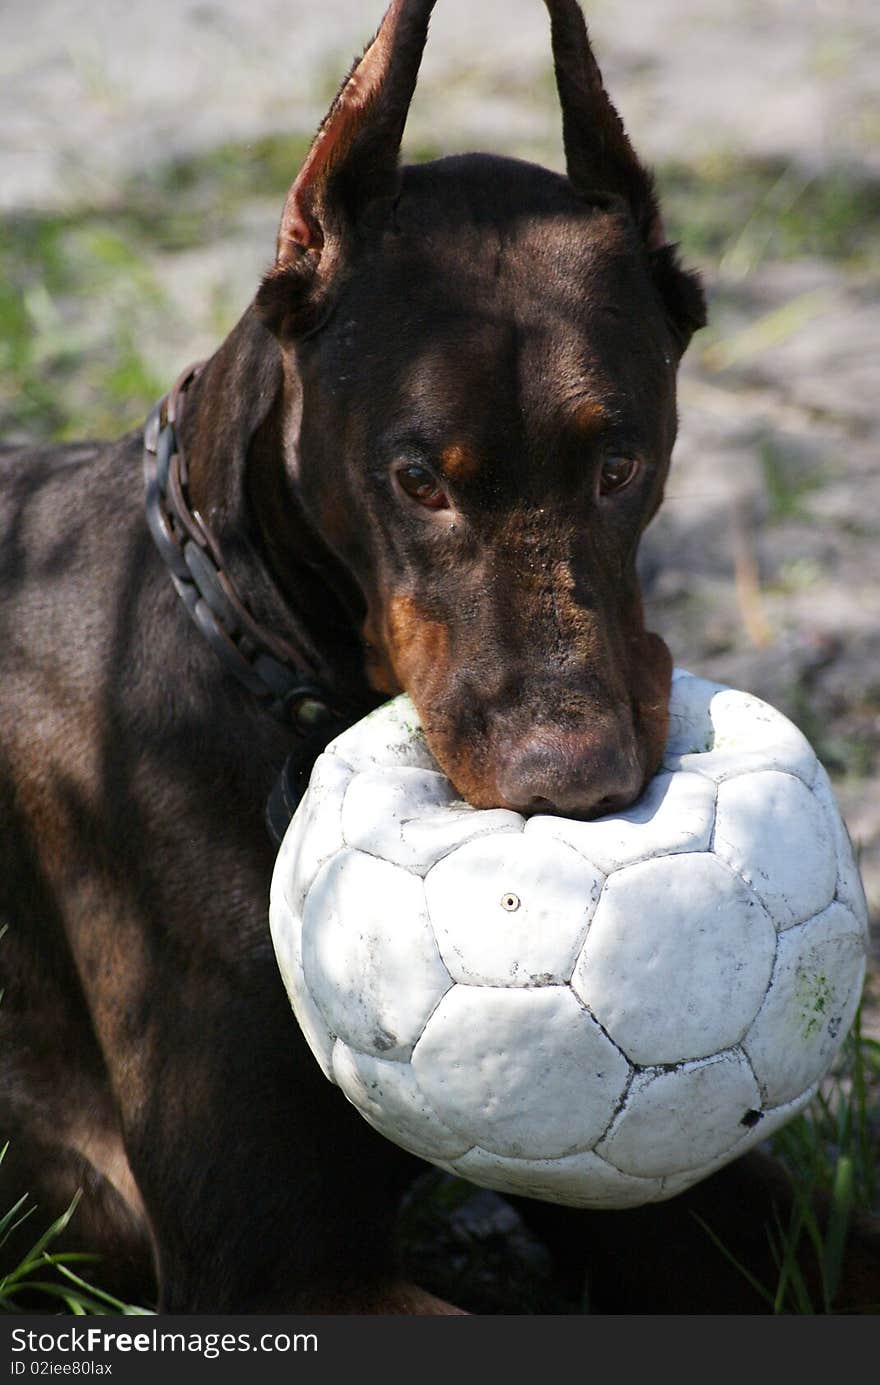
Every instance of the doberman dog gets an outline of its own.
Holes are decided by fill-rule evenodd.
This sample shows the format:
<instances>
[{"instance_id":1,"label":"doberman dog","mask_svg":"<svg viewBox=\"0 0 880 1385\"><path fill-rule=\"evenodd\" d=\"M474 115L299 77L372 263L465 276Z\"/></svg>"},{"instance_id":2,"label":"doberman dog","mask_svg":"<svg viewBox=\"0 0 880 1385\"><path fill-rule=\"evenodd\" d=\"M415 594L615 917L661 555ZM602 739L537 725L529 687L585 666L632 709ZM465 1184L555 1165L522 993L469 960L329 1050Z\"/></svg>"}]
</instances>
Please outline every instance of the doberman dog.
<instances>
[{"instance_id":1,"label":"doberman dog","mask_svg":"<svg viewBox=\"0 0 880 1385\"><path fill-rule=\"evenodd\" d=\"M145 429L114 443L6 453L3 462L0 917L4 994L0 1011L0 1138L11 1141L1 1183L8 1201L27 1190L47 1219L85 1190L69 1232L77 1247L100 1253L99 1283L163 1311L456 1313L448 1302L408 1283L395 1258L395 1209L418 1164L372 1131L319 1072L294 1024L270 945L266 911L274 851L263 815L283 765L288 798L330 736L400 689L412 695L436 758L469 803L592 817L633 801L657 766L666 734L671 655L645 627L635 564L640 535L660 504L676 430L676 366L705 313L701 287L667 242L654 190L604 89L576 0L548 0L568 176L510 159L471 154L400 169L399 148L434 0L393 0L376 35L343 84L286 199L274 263L247 312L206 365L183 375ZM765 1224L786 1180L746 1159L669 1205L615 1215L518 1204L575 1278L590 1252L594 1307L610 1312L760 1310L763 1305L688 1213L696 1207L742 1261L767 1268Z\"/></svg>"}]
</instances>

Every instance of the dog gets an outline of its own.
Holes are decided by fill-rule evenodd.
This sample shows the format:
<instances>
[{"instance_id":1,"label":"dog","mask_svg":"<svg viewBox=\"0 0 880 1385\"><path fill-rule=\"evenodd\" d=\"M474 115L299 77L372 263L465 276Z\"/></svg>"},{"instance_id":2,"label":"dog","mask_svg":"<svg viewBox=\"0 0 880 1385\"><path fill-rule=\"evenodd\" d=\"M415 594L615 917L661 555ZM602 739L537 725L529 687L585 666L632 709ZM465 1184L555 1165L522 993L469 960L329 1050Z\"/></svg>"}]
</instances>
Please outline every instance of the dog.
<instances>
[{"instance_id":1,"label":"dog","mask_svg":"<svg viewBox=\"0 0 880 1385\"><path fill-rule=\"evenodd\" d=\"M645 626L635 563L640 536L661 502L676 430L676 367L706 313L701 285L668 244L654 187L605 91L576 0L547 0L568 173L474 154L401 169L398 155L434 0L393 0L373 40L343 83L286 198L274 262L241 320L207 364L184 371L146 425L114 444L66 446L4 455L0 792L2 796L0 1136L10 1142L2 1183L9 1202L25 1191L52 1217L82 1188L69 1243L99 1254L98 1282L162 1312L455 1314L468 1308L408 1281L394 1246L395 1209L420 1165L372 1131L318 1071L291 1016L270 944L266 903L277 838L319 751L336 732L402 689L413 697L435 758L470 804L591 817L633 802L658 766L666 736L671 654ZM747 1265L767 1268L765 1224L789 1196L779 1171L747 1158L666 1207L593 1215L517 1200L575 1283L589 1254L593 1305L603 1311L760 1311L764 1305L689 1214L696 1208Z\"/></svg>"}]
</instances>

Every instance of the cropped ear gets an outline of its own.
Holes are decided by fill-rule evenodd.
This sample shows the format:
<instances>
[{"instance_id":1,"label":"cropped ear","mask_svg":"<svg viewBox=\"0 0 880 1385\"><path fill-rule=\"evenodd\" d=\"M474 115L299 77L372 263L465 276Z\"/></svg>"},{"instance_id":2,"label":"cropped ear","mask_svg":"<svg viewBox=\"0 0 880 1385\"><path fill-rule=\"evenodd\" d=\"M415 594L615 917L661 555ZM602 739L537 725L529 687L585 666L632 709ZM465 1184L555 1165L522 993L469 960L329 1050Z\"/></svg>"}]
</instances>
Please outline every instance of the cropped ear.
<instances>
[{"instance_id":1,"label":"cropped ear","mask_svg":"<svg viewBox=\"0 0 880 1385\"><path fill-rule=\"evenodd\" d=\"M672 326L685 347L693 331L706 324L705 300L698 275L681 269L673 246L668 245L652 176L637 157L620 118L607 93L589 41L583 14L577 0L544 0L550 15L553 56L563 121L563 135L569 181L585 197L611 194L622 199L629 209L652 264L656 284Z\"/></svg>"},{"instance_id":2,"label":"cropped ear","mask_svg":"<svg viewBox=\"0 0 880 1385\"><path fill-rule=\"evenodd\" d=\"M378 215L395 198L398 189L400 144L427 36L429 20L436 0L392 0L377 32L347 76L318 131L306 159L288 194L279 229L275 265L264 280L257 298L257 308L266 325L278 333L307 331L320 319L324 290L341 266L352 232L359 221Z\"/></svg>"}]
</instances>

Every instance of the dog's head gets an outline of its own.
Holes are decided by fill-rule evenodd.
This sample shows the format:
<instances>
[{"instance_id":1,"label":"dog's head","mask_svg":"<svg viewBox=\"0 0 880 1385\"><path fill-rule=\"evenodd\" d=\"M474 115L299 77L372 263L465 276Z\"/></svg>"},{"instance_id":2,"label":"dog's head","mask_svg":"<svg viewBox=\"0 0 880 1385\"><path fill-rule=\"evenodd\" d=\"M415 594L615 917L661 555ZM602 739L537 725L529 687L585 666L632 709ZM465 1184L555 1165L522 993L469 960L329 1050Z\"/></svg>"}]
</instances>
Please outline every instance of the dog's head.
<instances>
[{"instance_id":1,"label":"dog's head","mask_svg":"<svg viewBox=\"0 0 880 1385\"><path fill-rule=\"evenodd\" d=\"M589 816L631 802L657 767L665 740L671 660L663 641L645 630L635 563L639 537L660 503L676 429L675 380L680 355L705 316L701 289L667 246L650 176L639 162L605 92L576 0L548 0L567 161L567 178L518 161L472 154L399 169L399 147L434 0L393 0L376 37L342 87L289 194L280 229L276 265L261 287L257 309L283 345L288 379L287 465L307 516L351 574L362 597L369 676L378 690L411 694L438 762L471 804Z\"/></svg>"}]
</instances>

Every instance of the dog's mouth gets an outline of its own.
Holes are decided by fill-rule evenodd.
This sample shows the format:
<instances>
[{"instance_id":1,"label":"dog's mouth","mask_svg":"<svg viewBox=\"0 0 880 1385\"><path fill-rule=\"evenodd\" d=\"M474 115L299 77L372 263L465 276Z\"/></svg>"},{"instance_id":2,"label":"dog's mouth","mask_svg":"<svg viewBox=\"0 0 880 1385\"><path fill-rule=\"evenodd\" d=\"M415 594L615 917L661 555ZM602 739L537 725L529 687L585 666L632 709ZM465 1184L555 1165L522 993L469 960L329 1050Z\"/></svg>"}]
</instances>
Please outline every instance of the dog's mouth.
<instances>
[{"instance_id":1,"label":"dog's mouth","mask_svg":"<svg viewBox=\"0 0 880 1385\"><path fill-rule=\"evenodd\" d=\"M585 719L585 729L565 729L543 722L518 735L515 717L498 716L482 736L461 735L461 726L451 727L435 709L417 706L431 752L464 800L477 809L507 808L526 816L549 814L587 820L624 810L637 800L662 761L668 715L665 707L657 709L648 735L642 722L637 728L628 709L623 714Z\"/></svg>"},{"instance_id":2,"label":"dog's mouth","mask_svg":"<svg viewBox=\"0 0 880 1385\"><path fill-rule=\"evenodd\" d=\"M394 638L370 641L381 655L388 693L407 691L416 708L431 752L462 798L476 809L504 808L529 816L547 813L584 820L622 811L637 800L663 760L667 737L672 658L663 640L641 629L608 645L608 659L599 664L572 645L565 662L537 650L510 652L500 648L496 630L482 642L448 622L425 620L417 608L400 615L403 602L397 601L384 630Z\"/></svg>"}]
</instances>

